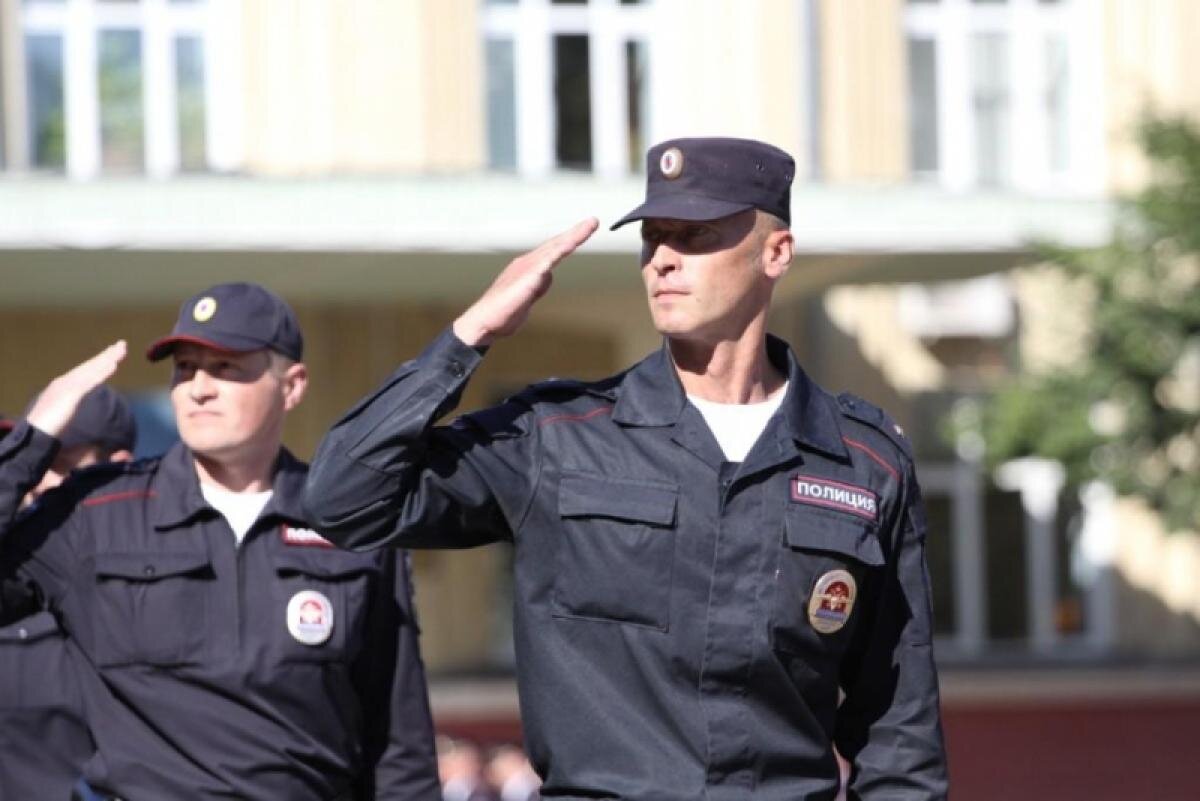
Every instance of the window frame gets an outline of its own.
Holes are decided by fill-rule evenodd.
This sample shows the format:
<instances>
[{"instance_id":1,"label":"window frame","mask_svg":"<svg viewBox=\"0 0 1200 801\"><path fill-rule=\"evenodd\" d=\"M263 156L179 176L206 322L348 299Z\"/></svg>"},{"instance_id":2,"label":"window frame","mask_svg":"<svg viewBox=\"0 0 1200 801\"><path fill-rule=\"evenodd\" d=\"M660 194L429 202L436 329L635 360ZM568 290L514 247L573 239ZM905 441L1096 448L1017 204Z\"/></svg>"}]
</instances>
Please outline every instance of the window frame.
<instances>
[{"instance_id":1,"label":"window frame","mask_svg":"<svg viewBox=\"0 0 1200 801\"><path fill-rule=\"evenodd\" d=\"M1094 122L1104 119L1101 20L1098 4L1071 0L1050 4L1034 0L1008 0L1004 3L981 4L968 0L943 0L927 3L907 2L904 12L904 40L934 41L936 64L937 148L938 168L931 173L914 173L914 179L928 179L954 192L980 187L980 174L970 53L971 38L983 34L1006 35L1010 54L1007 63L1009 164L1007 180L995 188L1035 194L1095 197L1104 194L1103 126ZM1046 44L1050 36L1062 36L1067 52L1066 122L1067 162L1063 169L1053 169L1052 117L1045 105L1047 69Z\"/></svg>"},{"instance_id":2,"label":"window frame","mask_svg":"<svg viewBox=\"0 0 1200 801\"><path fill-rule=\"evenodd\" d=\"M516 173L528 178L570 171L556 164L553 38L563 35L586 35L589 40L590 123L592 150L591 176L620 179L636 172L629 161L628 102L626 67L626 42L636 41L644 45L649 76L644 90L650 98L655 94L657 9L655 0L632 4L611 0L590 0L585 4L557 4L547 0L512 0L503 4L480 0L480 33L484 48L489 40L507 40L513 42L515 94ZM656 141L653 102L645 102L642 123L646 142Z\"/></svg>"},{"instance_id":3,"label":"window frame","mask_svg":"<svg viewBox=\"0 0 1200 801\"><path fill-rule=\"evenodd\" d=\"M240 69L240 49L230 28L238 24L237 0L196 0L186 3L156 0L113 3L100 0L60 0L53 2L25 0L19 10L22 41L29 35L61 35L63 56L66 174L74 179L91 179L105 172L102 157L99 87L99 38L107 30L136 30L141 38L141 70L144 174L150 177L169 177L182 171L177 93L176 41L183 36L201 40L205 107L204 139L207 170L234 170L242 161L235 117L237 90L229 85L236 80ZM29 128L28 111L25 118L14 123ZM31 167L31 152L23 161ZM211 57L219 51L221 59Z\"/></svg>"}]
</instances>

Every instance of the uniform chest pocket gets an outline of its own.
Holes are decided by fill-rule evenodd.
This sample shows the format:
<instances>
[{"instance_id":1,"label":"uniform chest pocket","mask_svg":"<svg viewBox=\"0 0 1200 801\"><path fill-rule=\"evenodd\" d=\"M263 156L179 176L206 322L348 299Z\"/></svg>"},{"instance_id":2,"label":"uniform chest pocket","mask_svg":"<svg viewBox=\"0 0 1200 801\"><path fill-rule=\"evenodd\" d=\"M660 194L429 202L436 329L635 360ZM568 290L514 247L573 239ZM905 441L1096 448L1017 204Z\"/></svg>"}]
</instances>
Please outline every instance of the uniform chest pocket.
<instances>
[{"instance_id":1,"label":"uniform chest pocket","mask_svg":"<svg viewBox=\"0 0 1200 801\"><path fill-rule=\"evenodd\" d=\"M379 572L375 559L362 555L314 548L298 549L276 555L271 626L275 633L274 641L278 643L280 660L286 662L335 662L352 660L362 647L364 626L374 581Z\"/></svg>"},{"instance_id":2,"label":"uniform chest pocket","mask_svg":"<svg viewBox=\"0 0 1200 801\"><path fill-rule=\"evenodd\" d=\"M556 616L642 625L665 631L668 627L674 555L675 524L678 486L671 483L622 479L565 471L559 486L558 510L561 519L553 609Z\"/></svg>"},{"instance_id":3,"label":"uniform chest pocket","mask_svg":"<svg viewBox=\"0 0 1200 801\"><path fill-rule=\"evenodd\" d=\"M192 664L201 660L210 619L210 595L215 582L209 555L204 552L109 552L95 555L95 581L90 612L93 623L93 643L96 662L102 667L135 664L164 666Z\"/></svg>"},{"instance_id":4,"label":"uniform chest pocket","mask_svg":"<svg viewBox=\"0 0 1200 801\"><path fill-rule=\"evenodd\" d=\"M775 575L771 633L772 643L776 649L805 657L809 662L808 667L819 672L839 656L862 613L861 595L885 561L875 524L846 515L803 508L789 508L784 516L783 540Z\"/></svg>"}]
</instances>

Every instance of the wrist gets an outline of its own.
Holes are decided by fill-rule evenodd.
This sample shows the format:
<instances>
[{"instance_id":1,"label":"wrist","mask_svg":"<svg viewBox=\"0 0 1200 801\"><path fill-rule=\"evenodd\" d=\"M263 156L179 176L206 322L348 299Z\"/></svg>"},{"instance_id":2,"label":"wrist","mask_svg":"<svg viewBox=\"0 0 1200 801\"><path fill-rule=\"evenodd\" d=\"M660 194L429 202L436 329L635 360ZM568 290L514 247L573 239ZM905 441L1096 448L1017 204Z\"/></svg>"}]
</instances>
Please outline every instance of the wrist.
<instances>
[{"instance_id":1,"label":"wrist","mask_svg":"<svg viewBox=\"0 0 1200 801\"><path fill-rule=\"evenodd\" d=\"M464 344L470 347L480 348L489 346L495 338L486 327L472 320L468 311L454 321L452 328L454 335Z\"/></svg>"}]
</instances>

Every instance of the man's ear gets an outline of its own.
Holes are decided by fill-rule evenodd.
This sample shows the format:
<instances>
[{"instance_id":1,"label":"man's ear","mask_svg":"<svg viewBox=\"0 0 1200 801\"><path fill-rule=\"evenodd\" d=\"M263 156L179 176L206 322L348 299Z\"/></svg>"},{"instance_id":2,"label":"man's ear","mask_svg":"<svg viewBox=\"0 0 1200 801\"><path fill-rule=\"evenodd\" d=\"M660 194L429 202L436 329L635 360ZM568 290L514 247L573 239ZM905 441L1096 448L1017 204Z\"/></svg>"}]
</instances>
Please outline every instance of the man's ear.
<instances>
[{"instance_id":1,"label":"man's ear","mask_svg":"<svg viewBox=\"0 0 1200 801\"><path fill-rule=\"evenodd\" d=\"M762 263L765 275L775 281L781 278L787 271L792 261L794 253L794 239L790 230L786 228L770 230L763 240Z\"/></svg>"},{"instance_id":2,"label":"man's ear","mask_svg":"<svg viewBox=\"0 0 1200 801\"><path fill-rule=\"evenodd\" d=\"M307 388L308 374L306 365L298 362L288 366L283 376L282 382L284 397L284 405L285 411L289 411L297 407L303 398Z\"/></svg>"}]
</instances>

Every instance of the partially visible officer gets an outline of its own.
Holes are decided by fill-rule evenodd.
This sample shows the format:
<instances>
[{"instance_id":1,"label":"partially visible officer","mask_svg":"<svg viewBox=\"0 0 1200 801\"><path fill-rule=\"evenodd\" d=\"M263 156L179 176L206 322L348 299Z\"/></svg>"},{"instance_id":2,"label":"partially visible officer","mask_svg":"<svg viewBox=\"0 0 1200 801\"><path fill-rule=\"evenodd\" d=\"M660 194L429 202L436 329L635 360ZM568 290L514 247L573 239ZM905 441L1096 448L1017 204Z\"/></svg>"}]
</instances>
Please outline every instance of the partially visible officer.
<instances>
[{"instance_id":1,"label":"partially visible officer","mask_svg":"<svg viewBox=\"0 0 1200 801\"><path fill-rule=\"evenodd\" d=\"M307 468L280 445L284 418L303 398L307 383L301 333L292 311L281 299L256 284L221 284L186 301L171 334L150 346L149 359L173 358L171 398L182 441L158 459L90 468L40 498L37 510L7 535L0 548L0 565L35 583L92 668L81 676L87 717L98 753L85 767L85 781L95 793L130 800L230 798L296 801L346 799L439 799L432 730L405 555L398 553L351 554L332 549L301 510L301 493ZM34 429L23 454L35 462L54 448L54 438Z\"/></svg>"},{"instance_id":2,"label":"partially visible officer","mask_svg":"<svg viewBox=\"0 0 1200 801\"><path fill-rule=\"evenodd\" d=\"M880 410L851 396L832 397L804 374L786 344L765 332L770 297L793 257L789 196L794 163L783 151L756 141L684 138L659 144L648 153L646 202L616 224L642 221L642 274L654 324L665 337L664 348L621 374L593 383L554 381L534 386L503 404L435 428L433 422L453 406L489 344L518 330L534 302L549 289L552 268L593 233L597 221L589 219L509 264L488 290L415 360L405 364L331 429L319 450L307 483L308 508L323 532L339 545L360 550L380 545L459 547L509 538L515 545L515 640L523 722L532 763L544 779L543 796L564 799L834 799L840 785L834 747L852 761L851 799L941 799L947 785L930 630L929 590L923 557L926 527L909 446L895 425Z\"/></svg>"},{"instance_id":3,"label":"partially visible officer","mask_svg":"<svg viewBox=\"0 0 1200 801\"><path fill-rule=\"evenodd\" d=\"M96 750L84 719L83 705L75 664L57 620L49 611L40 610L0 628L0 766L0 799L67 799L81 777L84 763ZM13 439L0 441L0 537L13 524L23 497L27 507L42 493L58 485L72 470L107 461L129 461L136 441L134 418L124 397L104 384L89 391L58 438L62 445L49 465L25 465L8 457L20 450L32 426L48 427L42 408L33 403L24 422L0 418L0 431L6 433L20 427Z\"/></svg>"}]
</instances>

